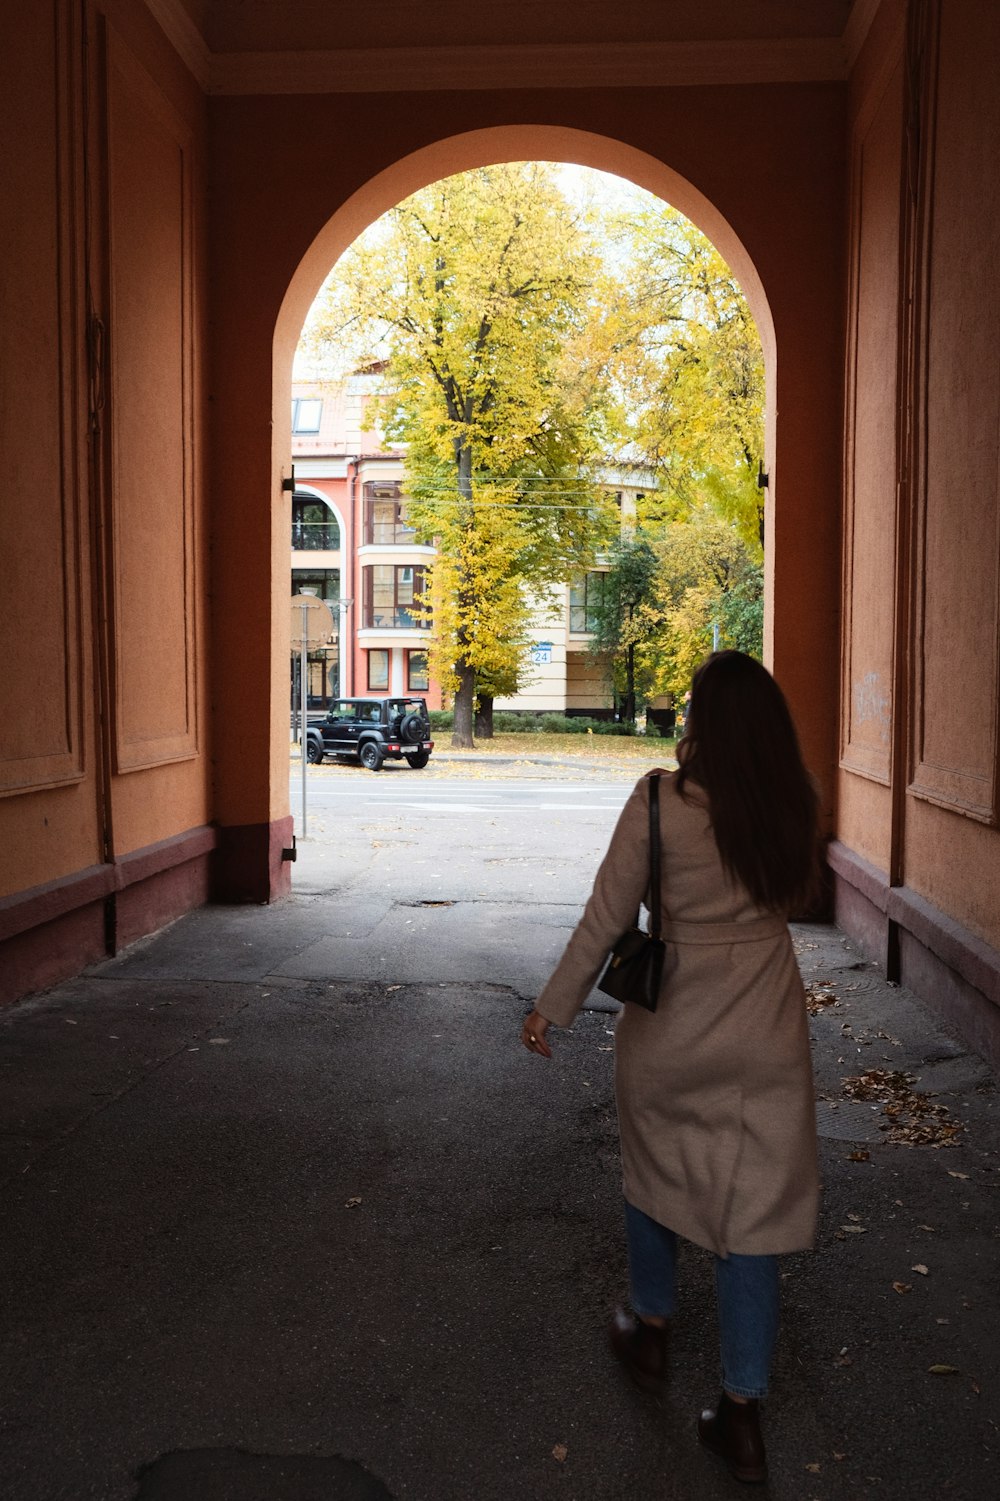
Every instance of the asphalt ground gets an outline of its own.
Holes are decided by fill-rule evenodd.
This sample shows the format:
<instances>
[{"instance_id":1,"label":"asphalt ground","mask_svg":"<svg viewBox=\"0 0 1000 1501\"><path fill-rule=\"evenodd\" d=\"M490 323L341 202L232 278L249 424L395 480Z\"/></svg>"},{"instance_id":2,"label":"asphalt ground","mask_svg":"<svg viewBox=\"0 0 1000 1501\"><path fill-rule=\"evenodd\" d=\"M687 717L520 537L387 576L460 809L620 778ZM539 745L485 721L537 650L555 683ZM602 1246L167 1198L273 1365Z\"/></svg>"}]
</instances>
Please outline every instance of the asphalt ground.
<instances>
[{"instance_id":1,"label":"asphalt ground","mask_svg":"<svg viewBox=\"0 0 1000 1501\"><path fill-rule=\"evenodd\" d=\"M718 1387L710 1257L686 1247L668 1393L659 1405L631 1390L606 1352L605 1324L625 1279L611 1072L614 1016L602 999L556 1040L551 1065L518 1047L519 1023L576 918L615 812L501 814L492 830L462 811L372 816L362 807L300 847L296 895L270 908L204 909L70 983L7 1010L0 1019L0 1176L2 1187L0 1493L5 1501L578 1501L708 1501L747 1493L696 1446L694 1416ZM1000 1122L992 1074L911 995L887 983L834 928L798 925L793 933L810 996L825 1190L817 1251L784 1259L782 1336L765 1420L771 1479L756 1494L786 1501L903 1501L996 1495L1000 1438ZM531 836L549 844L536 866Z\"/></svg>"}]
</instances>

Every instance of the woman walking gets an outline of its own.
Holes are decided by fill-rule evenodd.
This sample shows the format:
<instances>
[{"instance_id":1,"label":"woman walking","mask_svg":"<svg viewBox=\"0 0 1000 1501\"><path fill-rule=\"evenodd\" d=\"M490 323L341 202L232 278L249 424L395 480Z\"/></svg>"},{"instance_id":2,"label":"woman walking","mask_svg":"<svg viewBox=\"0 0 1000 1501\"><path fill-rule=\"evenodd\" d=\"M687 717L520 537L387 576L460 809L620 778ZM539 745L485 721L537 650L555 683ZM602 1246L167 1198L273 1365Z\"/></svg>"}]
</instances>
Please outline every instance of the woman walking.
<instances>
[{"instance_id":1,"label":"woman walking","mask_svg":"<svg viewBox=\"0 0 1000 1501\"><path fill-rule=\"evenodd\" d=\"M742 1481L763 1481L767 1472L757 1404L766 1394L778 1323L778 1255L812 1246L818 1198L814 1101L805 1003L786 921L814 897L817 868L817 801L783 694L765 668L740 652L726 651L711 655L695 675L678 772L659 775L663 935L669 947L657 1011L626 1003L615 1033L615 1086L622 1154L631 1310L618 1309L609 1330L612 1351L639 1386L657 1391L665 1379L669 1320L674 1310L677 1236L714 1252L722 1370L722 1396L698 1421L698 1437ZM548 1026L570 1026L600 974L611 949L647 896L649 876L649 776L636 785L622 813L582 918L560 962L523 1026L522 1041L530 1051L549 1058Z\"/></svg>"}]
</instances>

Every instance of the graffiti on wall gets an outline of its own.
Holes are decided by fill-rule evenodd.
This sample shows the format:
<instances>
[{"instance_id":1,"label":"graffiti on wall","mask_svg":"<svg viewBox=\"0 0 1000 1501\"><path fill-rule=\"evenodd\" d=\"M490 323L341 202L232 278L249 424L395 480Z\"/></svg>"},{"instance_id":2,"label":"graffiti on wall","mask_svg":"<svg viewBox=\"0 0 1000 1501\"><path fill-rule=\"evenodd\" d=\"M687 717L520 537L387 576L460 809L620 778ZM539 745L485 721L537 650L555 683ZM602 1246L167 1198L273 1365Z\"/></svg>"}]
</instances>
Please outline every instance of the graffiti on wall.
<instances>
[{"instance_id":1,"label":"graffiti on wall","mask_svg":"<svg viewBox=\"0 0 1000 1501\"><path fill-rule=\"evenodd\" d=\"M853 686L854 725L870 724L874 726L882 743L887 744L890 737L892 720L891 695L883 686L881 676L878 672L871 672Z\"/></svg>"}]
</instances>

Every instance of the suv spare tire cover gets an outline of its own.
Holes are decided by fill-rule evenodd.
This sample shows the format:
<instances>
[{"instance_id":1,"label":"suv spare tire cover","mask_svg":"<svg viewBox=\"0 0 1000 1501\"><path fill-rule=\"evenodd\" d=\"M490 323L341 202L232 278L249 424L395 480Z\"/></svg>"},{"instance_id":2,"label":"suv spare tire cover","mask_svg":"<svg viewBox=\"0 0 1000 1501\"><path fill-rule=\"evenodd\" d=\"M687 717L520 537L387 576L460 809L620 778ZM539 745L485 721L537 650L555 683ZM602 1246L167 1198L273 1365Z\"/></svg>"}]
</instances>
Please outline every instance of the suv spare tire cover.
<instances>
[{"instance_id":1,"label":"suv spare tire cover","mask_svg":"<svg viewBox=\"0 0 1000 1501\"><path fill-rule=\"evenodd\" d=\"M400 725L399 738L404 741L410 743L418 742L425 737L425 722L419 714L411 712L405 715Z\"/></svg>"}]
</instances>

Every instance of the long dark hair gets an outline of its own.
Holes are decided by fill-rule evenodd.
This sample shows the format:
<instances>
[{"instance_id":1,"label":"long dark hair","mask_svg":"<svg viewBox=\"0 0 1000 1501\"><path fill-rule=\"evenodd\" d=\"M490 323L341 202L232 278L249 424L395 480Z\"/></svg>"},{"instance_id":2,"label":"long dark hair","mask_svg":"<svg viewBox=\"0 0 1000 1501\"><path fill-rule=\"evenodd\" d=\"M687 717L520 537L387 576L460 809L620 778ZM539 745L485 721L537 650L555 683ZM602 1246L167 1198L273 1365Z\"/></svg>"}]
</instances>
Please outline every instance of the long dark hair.
<instances>
[{"instance_id":1,"label":"long dark hair","mask_svg":"<svg viewBox=\"0 0 1000 1501\"><path fill-rule=\"evenodd\" d=\"M682 794L688 780L703 788L708 797L713 832L724 868L745 887L759 907L781 913L806 909L816 898L818 882L818 801L815 786L803 762L793 721L785 699L775 680L759 662L738 651L728 650L710 654L694 675L685 734L678 747L677 790Z\"/></svg>"}]
</instances>

